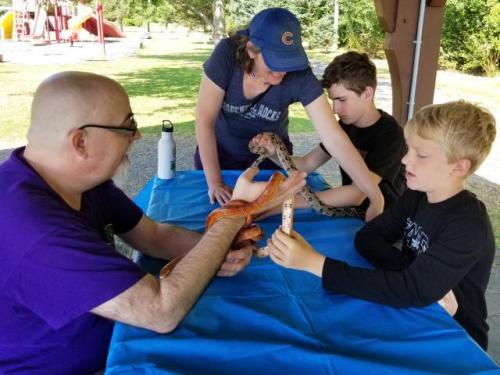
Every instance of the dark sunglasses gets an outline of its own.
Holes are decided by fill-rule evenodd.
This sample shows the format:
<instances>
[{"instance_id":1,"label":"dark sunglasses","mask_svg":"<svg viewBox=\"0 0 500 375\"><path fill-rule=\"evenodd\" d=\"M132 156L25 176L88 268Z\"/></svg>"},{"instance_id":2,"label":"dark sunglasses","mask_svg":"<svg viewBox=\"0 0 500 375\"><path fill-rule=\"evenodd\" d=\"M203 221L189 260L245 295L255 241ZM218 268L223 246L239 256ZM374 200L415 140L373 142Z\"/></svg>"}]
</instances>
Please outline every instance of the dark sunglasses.
<instances>
[{"instance_id":1,"label":"dark sunglasses","mask_svg":"<svg viewBox=\"0 0 500 375\"><path fill-rule=\"evenodd\" d=\"M93 124L87 124L82 126L77 129L81 130L87 128L97 128L104 129L115 132L129 134L130 138L134 138L138 130L138 126L133 114L129 114L125 120L118 126L99 125ZM129 127L123 127L129 120L132 125Z\"/></svg>"}]
</instances>

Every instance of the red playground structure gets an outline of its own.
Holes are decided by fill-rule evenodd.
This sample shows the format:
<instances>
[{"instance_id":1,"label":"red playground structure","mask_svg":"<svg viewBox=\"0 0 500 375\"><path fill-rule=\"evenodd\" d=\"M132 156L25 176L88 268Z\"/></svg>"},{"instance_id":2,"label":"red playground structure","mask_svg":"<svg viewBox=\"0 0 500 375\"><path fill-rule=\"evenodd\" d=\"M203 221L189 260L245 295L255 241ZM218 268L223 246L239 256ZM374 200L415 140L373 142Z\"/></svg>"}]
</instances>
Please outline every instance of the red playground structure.
<instances>
[{"instance_id":1,"label":"red playground structure","mask_svg":"<svg viewBox=\"0 0 500 375\"><path fill-rule=\"evenodd\" d=\"M35 44L48 44L54 41L58 43L65 41L73 42L79 39L79 34L84 30L88 33L98 36L99 43L102 44L102 49L104 55L105 53L105 37L126 37L111 21L104 20L102 2L98 1L95 9L85 4L85 0L80 0L76 10L75 15L71 4L67 1L61 0L13 0L13 8L12 37L18 41L27 40L31 41Z\"/></svg>"},{"instance_id":2,"label":"red playground structure","mask_svg":"<svg viewBox=\"0 0 500 375\"><path fill-rule=\"evenodd\" d=\"M54 35L55 41L61 42L61 32L68 29L68 21L72 16L72 9L69 2L54 0L13 0L14 23L13 28L13 35L17 40L36 39L43 40L50 42L52 38L51 33Z\"/></svg>"}]
</instances>

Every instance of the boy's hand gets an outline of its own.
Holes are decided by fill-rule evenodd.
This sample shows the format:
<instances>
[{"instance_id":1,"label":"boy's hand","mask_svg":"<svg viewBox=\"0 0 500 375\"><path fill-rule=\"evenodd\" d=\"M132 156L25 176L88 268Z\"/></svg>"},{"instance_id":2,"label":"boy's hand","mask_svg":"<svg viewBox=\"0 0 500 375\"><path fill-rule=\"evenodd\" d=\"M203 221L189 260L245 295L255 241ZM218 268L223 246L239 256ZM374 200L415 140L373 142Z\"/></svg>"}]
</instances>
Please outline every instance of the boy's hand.
<instances>
[{"instance_id":1,"label":"boy's hand","mask_svg":"<svg viewBox=\"0 0 500 375\"><path fill-rule=\"evenodd\" d=\"M325 257L317 252L298 232L292 231L291 237L286 235L281 229L277 229L267 243L269 253L272 260L276 263L284 267L289 268L306 271L321 277L324 263Z\"/></svg>"},{"instance_id":2,"label":"boy's hand","mask_svg":"<svg viewBox=\"0 0 500 375\"><path fill-rule=\"evenodd\" d=\"M456 313L458 309L458 303L454 294L453 290L450 290L442 299L437 302L448 312L450 316L454 316Z\"/></svg>"},{"instance_id":3,"label":"boy's hand","mask_svg":"<svg viewBox=\"0 0 500 375\"><path fill-rule=\"evenodd\" d=\"M384 204L384 200L382 199L383 200L377 202L373 202L373 204L370 200L370 204L366 211L365 216L365 222L369 222L383 212Z\"/></svg>"},{"instance_id":4,"label":"boy's hand","mask_svg":"<svg viewBox=\"0 0 500 375\"><path fill-rule=\"evenodd\" d=\"M272 158L276 155L276 151L275 147L268 136L266 134L260 133L255 136L251 141L251 143L255 148L259 148L264 149L266 153L268 158Z\"/></svg>"}]
</instances>

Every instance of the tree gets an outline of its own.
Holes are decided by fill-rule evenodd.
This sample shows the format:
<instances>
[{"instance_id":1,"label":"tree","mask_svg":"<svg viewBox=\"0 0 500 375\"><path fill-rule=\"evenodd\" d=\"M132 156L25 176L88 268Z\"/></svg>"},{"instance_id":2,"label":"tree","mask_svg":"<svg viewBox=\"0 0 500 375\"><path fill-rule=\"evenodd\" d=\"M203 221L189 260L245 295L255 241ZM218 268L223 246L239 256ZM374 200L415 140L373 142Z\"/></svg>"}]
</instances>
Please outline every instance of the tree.
<instances>
[{"instance_id":1,"label":"tree","mask_svg":"<svg viewBox=\"0 0 500 375\"><path fill-rule=\"evenodd\" d=\"M226 25L224 15L224 6L222 0L214 0L213 13L213 29L212 36L214 43L218 43L226 34Z\"/></svg>"},{"instance_id":2,"label":"tree","mask_svg":"<svg viewBox=\"0 0 500 375\"><path fill-rule=\"evenodd\" d=\"M132 12L131 11L133 8L133 0L108 0L103 2L103 10L105 17L113 21L117 21L122 31L123 31L123 26L126 20Z\"/></svg>"},{"instance_id":3,"label":"tree","mask_svg":"<svg viewBox=\"0 0 500 375\"><path fill-rule=\"evenodd\" d=\"M357 50L365 52L371 56L375 57L382 54L383 48L383 43L385 35L379 23L375 10L373 0L340 0L340 23L339 28L340 40L340 44L352 50Z\"/></svg>"},{"instance_id":4,"label":"tree","mask_svg":"<svg viewBox=\"0 0 500 375\"><path fill-rule=\"evenodd\" d=\"M334 0L334 6L333 27L333 41L332 48L333 52L338 50L339 42L339 33L338 35L339 27L339 0Z\"/></svg>"},{"instance_id":5,"label":"tree","mask_svg":"<svg viewBox=\"0 0 500 375\"><path fill-rule=\"evenodd\" d=\"M474 73L484 73L490 75L495 74L500 66L500 3L496 0L449 0L446 4L441 43L442 52L440 57L442 65Z\"/></svg>"}]
</instances>

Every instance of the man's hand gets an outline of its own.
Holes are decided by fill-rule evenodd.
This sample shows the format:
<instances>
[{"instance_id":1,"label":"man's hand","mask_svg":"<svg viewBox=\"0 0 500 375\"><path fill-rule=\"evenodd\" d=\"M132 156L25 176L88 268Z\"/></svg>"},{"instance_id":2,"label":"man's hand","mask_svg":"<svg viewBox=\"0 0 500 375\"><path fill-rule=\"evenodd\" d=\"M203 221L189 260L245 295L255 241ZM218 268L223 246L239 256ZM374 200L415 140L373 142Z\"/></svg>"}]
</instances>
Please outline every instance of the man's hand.
<instances>
[{"instance_id":1,"label":"man's hand","mask_svg":"<svg viewBox=\"0 0 500 375\"><path fill-rule=\"evenodd\" d=\"M253 182L253 179L260 169L253 167L246 170L241 174L236 183L233 193L233 199L238 200L243 200L248 202L252 202L260 196L267 186L268 182ZM280 204L287 198L293 195L304 186L306 182L305 179L306 174L302 172L292 172L289 176L280 186L278 191L268 202L253 213L255 215L270 209Z\"/></svg>"},{"instance_id":2,"label":"man's hand","mask_svg":"<svg viewBox=\"0 0 500 375\"><path fill-rule=\"evenodd\" d=\"M291 236L286 235L281 229L277 229L267 243L267 249L272 260L279 265L289 268L306 271L321 277L325 257L317 252L298 232L293 231Z\"/></svg>"},{"instance_id":3,"label":"man's hand","mask_svg":"<svg viewBox=\"0 0 500 375\"><path fill-rule=\"evenodd\" d=\"M250 263L255 245L249 245L236 250L230 251L226 256L224 262L217 273L217 276L222 277L229 277L235 275L241 271Z\"/></svg>"},{"instance_id":4,"label":"man's hand","mask_svg":"<svg viewBox=\"0 0 500 375\"><path fill-rule=\"evenodd\" d=\"M252 146L256 148L264 149L267 155L267 157L272 158L276 155L276 150L274 144L273 144L268 136L262 133L260 133L255 136L251 141Z\"/></svg>"},{"instance_id":5,"label":"man's hand","mask_svg":"<svg viewBox=\"0 0 500 375\"><path fill-rule=\"evenodd\" d=\"M209 186L208 194L210 201L211 204L214 204L216 200L221 206L227 203L231 200L232 193L232 189L228 186L223 184L224 183L218 183L211 186Z\"/></svg>"}]
</instances>

